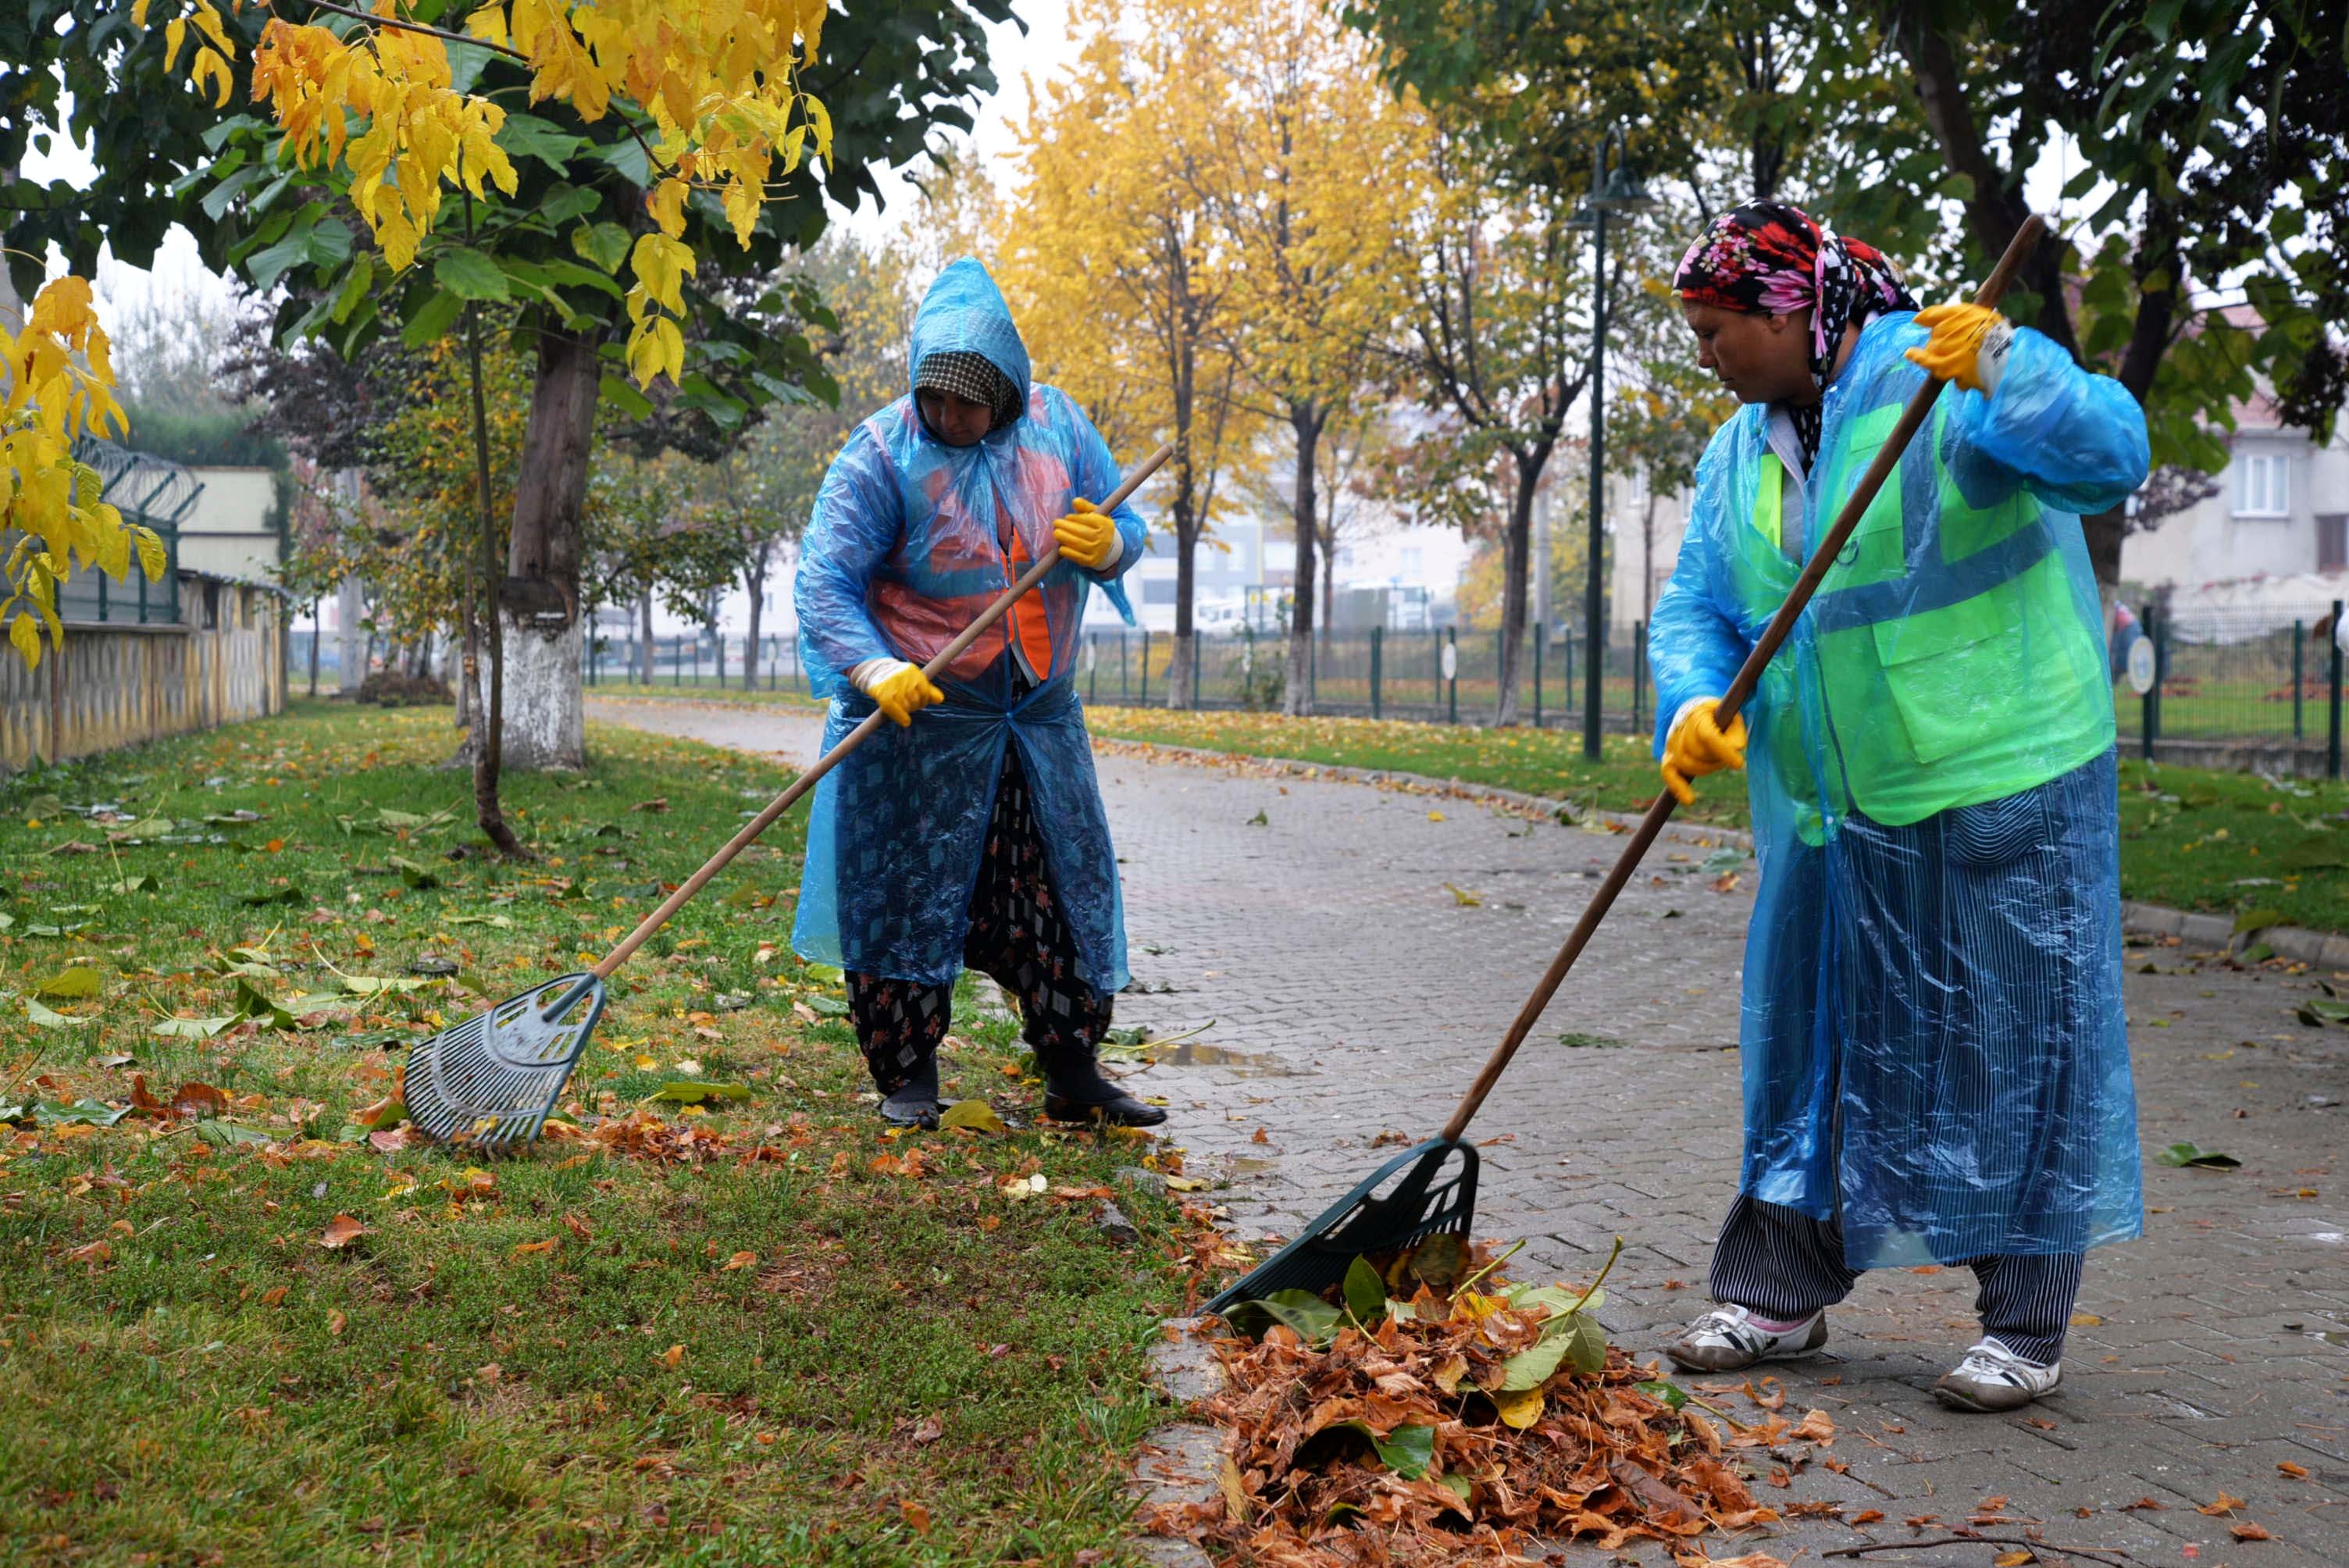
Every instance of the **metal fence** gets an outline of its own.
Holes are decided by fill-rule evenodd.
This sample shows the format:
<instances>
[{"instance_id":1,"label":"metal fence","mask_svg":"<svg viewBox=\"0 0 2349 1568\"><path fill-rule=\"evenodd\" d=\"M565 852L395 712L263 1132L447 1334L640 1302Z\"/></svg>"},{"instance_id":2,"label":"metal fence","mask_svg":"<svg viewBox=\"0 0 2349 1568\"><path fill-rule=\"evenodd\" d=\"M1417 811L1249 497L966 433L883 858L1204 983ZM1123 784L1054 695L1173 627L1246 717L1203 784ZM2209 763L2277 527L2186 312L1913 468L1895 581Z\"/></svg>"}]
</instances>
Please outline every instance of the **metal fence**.
<instances>
[{"instance_id":1,"label":"metal fence","mask_svg":"<svg viewBox=\"0 0 2349 1568\"><path fill-rule=\"evenodd\" d=\"M1465 723L1487 723L1497 706L1502 640L1498 633L1375 630L1317 636L1308 673L1315 713ZM1284 704L1288 647L1284 634L1243 630L1198 637L1190 683L1191 706L1205 709L1278 711ZM1174 640L1167 633L1133 629L1084 634L1077 656L1077 686L1088 704L1165 707ZM1526 636L1517 686L1521 722L1566 727L1580 724L1587 663L1581 640L1547 641ZM746 640L683 634L651 640L650 685L677 689L743 687ZM1602 662L1602 717L1610 728L1643 729L1652 717L1652 688L1645 662L1643 627L1611 638ZM590 647L585 675L589 686L643 684L647 645L639 639L598 637ZM808 690L795 637L761 638L755 686L762 690Z\"/></svg>"},{"instance_id":2,"label":"metal fence","mask_svg":"<svg viewBox=\"0 0 2349 1568\"><path fill-rule=\"evenodd\" d=\"M743 688L750 645L746 637L685 634L645 640L628 637L594 636L585 654L584 675L588 686L645 683L669 687ZM768 635L758 639L754 687L762 690L808 690L796 637Z\"/></svg>"},{"instance_id":3,"label":"metal fence","mask_svg":"<svg viewBox=\"0 0 2349 1568\"><path fill-rule=\"evenodd\" d=\"M1306 673L1312 711L1318 714L1458 723L1487 723L1497 708L1504 640L1500 633L1451 629L1373 630L1316 635ZM1230 634L1198 635L1189 696L1194 708L1278 711L1286 696L1288 645L1285 634L1243 630ZM1079 688L1090 705L1164 706L1174 641L1169 634L1133 630L1087 634L1076 665ZM1588 666L1582 640L1549 641L1527 634L1521 653L1517 692L1520 722L1566 727L1580 724ZM1641 730L1652 717L1652 693L1644 655L1644 627L1611 637L1601 662L1601 719L1611 728Z\"/></svg>"},{"instance_id":4,"label":"metal fence","mask_svg":"<svg viewBox=\"0 0 2349 1568\"><path fill-rule=\"evenodd\" d=\"M2333 628L2338 625L2343 605L2338 600L2281 624L2274 616L2199 612L2175 617L2147 604L2136 628L2117 639L2116 710L2125 749L2133 744L2148 758L2162 742L2289 748L2309 753L2330 779L2342 777L2344 661ZM2127 673L2133 654L2150 686L2141 696ZM2133 646L2141 639L2149 654L2140 653Z\"/></svg>"}]
</instances>

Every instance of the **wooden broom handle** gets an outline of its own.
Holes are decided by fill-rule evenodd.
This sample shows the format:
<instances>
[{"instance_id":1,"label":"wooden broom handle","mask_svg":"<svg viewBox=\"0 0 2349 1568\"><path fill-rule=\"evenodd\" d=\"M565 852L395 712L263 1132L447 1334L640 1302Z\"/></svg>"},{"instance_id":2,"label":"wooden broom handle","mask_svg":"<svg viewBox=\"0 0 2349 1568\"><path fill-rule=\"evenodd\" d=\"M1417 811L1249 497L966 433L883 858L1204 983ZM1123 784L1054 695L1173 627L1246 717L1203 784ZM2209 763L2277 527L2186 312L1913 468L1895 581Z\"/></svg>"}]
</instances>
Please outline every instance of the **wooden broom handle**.
<instances>
[{"instance_id":1,"label":"wooden broom handle","mask_svg":"<svg viewBox=\"0 0 2349 1568\"><path fill-rule=\"evenodd\" d=\"M800 776L626 935L590 971L596 979L606 978L712 879L846 756L860 747L885 719L876 709ZM1034 562L1026 572L922 668L925 677L933 681L1055 566L1061 558L1057 543ZM1174 453L1172 443L1163 445L1136 466L1097 510L1112 513Z\"/></svg>"},{"instance_id":2,"label":"wooden broom handle","mask_svg":"<svg viewBox=\"0 0 2349 1568\"><path fill-rule=\"evenodd\" d=\"M1716 708L1724 728L1755 691L1764 671L1789 634L1859 521L1899 461L1907 444L1930 414L1942 383L1930 378L1914 395L1784 602L1753 647ZM1456 1141L1473 1119L1671 815L1676 799L1667 789L1658 794L1541 980L1442 1131L1444 1140ZM2036 213L2026 218L1974 300L1977 305L1994 306L2045 231L2045 220Z\"/></svg>"}]
</instances>

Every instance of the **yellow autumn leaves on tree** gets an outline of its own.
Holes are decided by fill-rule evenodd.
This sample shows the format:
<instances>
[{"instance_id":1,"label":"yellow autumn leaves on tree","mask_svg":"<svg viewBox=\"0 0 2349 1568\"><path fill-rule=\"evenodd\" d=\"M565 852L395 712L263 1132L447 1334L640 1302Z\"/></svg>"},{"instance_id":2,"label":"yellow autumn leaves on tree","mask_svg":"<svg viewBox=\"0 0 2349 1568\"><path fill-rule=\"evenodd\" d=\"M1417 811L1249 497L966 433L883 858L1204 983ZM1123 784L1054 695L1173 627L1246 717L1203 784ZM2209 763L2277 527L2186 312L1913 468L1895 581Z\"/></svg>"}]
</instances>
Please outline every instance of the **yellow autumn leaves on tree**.
<instances>
[{"instance_id":1,"label":"yellow autumn leaves on tree","mask_svg":"<svg viewBox=\"0 0 2349 1568\"><path fill-rule=\"evenodd\" d=\"M478 198L490 184L512 195L516 174L496 139L506 112L488 98L456 88L448 46L475 44L520 62L530 74L530 102L564 101L586 123L620 112L645 148L647 170L647 212L656 230L636 245L626 361L640 384L683 374L682 276L694 269L684 240L686 201L695 190L715 191L739 240L747 245L772 180L830 150L832 124L823 105L800 87L799 69L815 57L826 0L492 0L469 13L461 35L410 20L396 0L374 0L372 18L333 7L345 30L270 15L253 55L254 92L285 134L279 156L303 169L340 167L351 180L351 199L395 271L409 266L440 217L444 189L460 184ZM167 51L174 63L191 24L199 37L188 68L225 107L236 44L221 14L241 10L245 0L161 0L183 13L165 21ZM135 0L133 19L143 26L158 0Z\"/></svg>"},{"instance_id":2,"label":"yellow autumn leaves on tree","mask_svg":"<svg viewBox=\"0 0 2349 1568\"><path fill-rule=\"evenodd\" d=\"M47 283L17 328L0 321L0 373L6 393L0 404L0 537L15 537L5 561L5 597L0 597L0 618L11 645L29 667L38 667L45 629L54 648L63 641L58 593L76 570L92 566L119 580L128 575L133 552L150 580L160 578L168 560L161 539L149 528L125 523L117 508L99 500L104 480L73 455L79 436L124 430L125 418L113 396L109 342L93 312L90 284L67 275Z\"/></svg>"}]
</instances>

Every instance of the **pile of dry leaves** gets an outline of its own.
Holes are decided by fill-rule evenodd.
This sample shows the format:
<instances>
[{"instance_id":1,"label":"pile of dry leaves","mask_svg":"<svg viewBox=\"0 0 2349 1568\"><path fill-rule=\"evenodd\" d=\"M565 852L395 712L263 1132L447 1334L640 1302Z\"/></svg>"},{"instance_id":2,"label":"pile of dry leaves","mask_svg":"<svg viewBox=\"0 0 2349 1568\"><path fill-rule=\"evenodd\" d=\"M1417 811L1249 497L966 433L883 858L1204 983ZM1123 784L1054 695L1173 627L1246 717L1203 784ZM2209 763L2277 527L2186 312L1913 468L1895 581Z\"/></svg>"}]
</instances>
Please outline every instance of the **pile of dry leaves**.
<instances>
[{"instance_id":1,"label":"pile of dry leaves","mask_svg":"<svg viewBox=\"0 0 2349 1568\"><path fill-rule=\"evenodd\" d=\"M1532 1561L1572 1539L1611 1551L1641 1538L1666 1543L1680 1563L1775 1568L1779 1560L1761 1553L1710 1558L1699 1539L1776 1522L1778 1511L1758 1503L1736 1468L1740 1453L1833 1442L1833 1424L1816 1409L1795 1423L1772 1412L1750 1426L1703 1405L1609 1347L1594 1316L1602 1290L1509 1284L1489 1261L1477 1269L1456 1237L1437 1236L1399 1257L1362 1259L1327 1299L1294 1290L1235 1308L1227 1320L1237 1335L1216 1342L1227 1382L1201 1409L1227 1431L1216 1500L1159 1506L1150 1522L1155 1533L1183 1535L1247 1562L1292 1566Z\"/></svg>"}]
</instances>

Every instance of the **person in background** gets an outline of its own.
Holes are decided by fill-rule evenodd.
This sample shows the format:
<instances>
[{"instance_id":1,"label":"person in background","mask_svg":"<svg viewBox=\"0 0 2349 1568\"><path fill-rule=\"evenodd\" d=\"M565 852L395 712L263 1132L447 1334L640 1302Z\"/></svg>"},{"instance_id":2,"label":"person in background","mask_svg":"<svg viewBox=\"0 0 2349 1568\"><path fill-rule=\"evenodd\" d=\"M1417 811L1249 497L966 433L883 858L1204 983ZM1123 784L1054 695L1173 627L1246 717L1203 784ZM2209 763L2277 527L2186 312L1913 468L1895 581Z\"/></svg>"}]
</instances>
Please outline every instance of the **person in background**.
<instances>
[{"instance_id":1,"label":"person in background","mask_svg":"<svg viewBox=\"0 0 2349 1568\"><path fill-rule=\"evenodd\" d=\"M1017 1004L1045 1081L1045 1115L1056 1119L1150 1127L1166 1117L1103 1078L1095 1055L1128 974L1118 872L1072 672L1087 595L1099 586L1132 623L1119 578L1143 552L1144 522L1129 504L1104 514L1086 500L1115 490L1121 475L1103 439L1067 395L1030 379L1029 357L1000 293L977 261L950 263L929 288L913 324L910 391L858 426L823 480L803 547L794 593L812 691L833 698L823 742L827 751L876 708L891 721L819 783L812 813L793 945L801 956L844 970L851 1019L890 1123L935 1127L943 1109L936 1053L949 1026L953 985L965 966L992 975ZM1030 565L1057 544L1062 556L1050 573L931 683L922 668Z\"/></svg>"},{"instance_id":2,"label":"person in background","mask_svg":"<svg viewBox=\"0 0 2349 1568\"><path fill-rule=\"evenodd\" d=\"M1745 1114L1742 1176L1711 1264L1715 1306L1662 1346L1682 1368L1719 1372L1819 1348L1826 1315L1868 1268L1967 1264L1978 1278L1982 1337L1933 1388L1945 1403L1967 1410L2010 1410L2054 1390L2085 1251L2141 1232L2139 1155L2122 999L2115 725L2100 605L2077 515L2117 505L2146 479L2148 440L2140 409L2116 381L2081 370L2055 343L1972 304L1919 311L1889 261L1785 203L1760 201L1725 214L1689 248L1674 284L1699 358L1743 404L1702 457L1690 529L1650 630L1663 781L1685 803L1700 776L1745 769L1761 873L1743 975L1741 1039ZM1863 516L1751 701L1725 727L1714 707L1927 374L1951 382Z\"/></svg>"}]
</instances>

